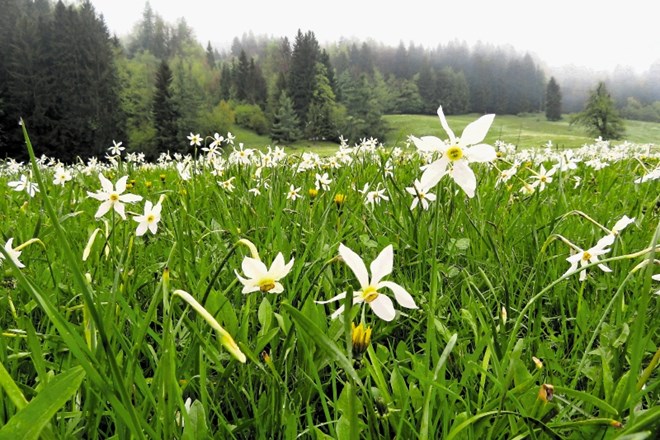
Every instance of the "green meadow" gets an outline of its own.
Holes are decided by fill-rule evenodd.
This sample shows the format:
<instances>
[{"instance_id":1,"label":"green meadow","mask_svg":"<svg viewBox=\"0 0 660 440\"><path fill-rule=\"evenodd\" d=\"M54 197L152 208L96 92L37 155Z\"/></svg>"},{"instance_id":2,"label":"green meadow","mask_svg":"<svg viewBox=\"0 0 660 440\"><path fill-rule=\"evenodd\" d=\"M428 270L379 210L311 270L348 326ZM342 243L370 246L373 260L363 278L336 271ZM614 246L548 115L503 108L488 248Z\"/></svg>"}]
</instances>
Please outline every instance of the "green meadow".
<instances>
[{"instance_id":1,"label":"green meadow","mask_svg":"<svg viewBox=\"0 0 660 440\"><path fill-rule=\"evenodd\" d=\"M493 144L497 140L523 148L541 147L551 141L553 146L561 148L578 148L584 145L593 143L594 139L587 134L582 127L569 124L570 115L565 115L561 121L547 121L543 113L520 115L497 115L485 141ZM388 126L386 143L391 146L404 146L409 135L419 136L430 135L441 137L445 136L439 123L438 117L434 115L385 115L384 120ZM660 124L649 122L625 120L626 134L623 138L628 141L641 144L650 143L656 145L660 144ZM334 153L337 147L336 143L320 141L314 142L302 140L286 146L293 151L313 151L325 155ZM266 136L260 136L251 131L235 127L234 132L245 145L252 148L259 148L274 143ZM448 116L447 120L456 132L460 133L464 127L479 116L475 114ZM353 144L360 141L354 139Z\"/></svg>"},{"instance_id":2,"label":"green meadow","mask_svg":"<svg viewBox=\"0 0 660 440\"><path fill-rule=\"evenodd\" d=\"M520 149L484 163L460 162L469 147L452 153L451 171L431 187L413 188L422 165L439 157L392 149L410 134L445 137L437 117L388 116L393 140L382 148L367 142L343 152L312 144L324 157L302 157L303 145L280 152L237 151L225 142L222 154L167 158L148 165L115 150L113 160L63 166L47 160L0 164L0 307L0 439L508 439L654 439L660 432L660 321L658 317L660 210L657 174L660 158L640 145L595 144L564 122L548 123L535 117L496 117L486 141L500 140L525 146L587 146L567 153ZM652 142L656 125L629 125L631 139ZM236 130L236 141L252 148L269 143ZM475 115L448 118L457 135ZM476 176L473 198L463 190L471 172Z\"/></svg>"}]
</instances>

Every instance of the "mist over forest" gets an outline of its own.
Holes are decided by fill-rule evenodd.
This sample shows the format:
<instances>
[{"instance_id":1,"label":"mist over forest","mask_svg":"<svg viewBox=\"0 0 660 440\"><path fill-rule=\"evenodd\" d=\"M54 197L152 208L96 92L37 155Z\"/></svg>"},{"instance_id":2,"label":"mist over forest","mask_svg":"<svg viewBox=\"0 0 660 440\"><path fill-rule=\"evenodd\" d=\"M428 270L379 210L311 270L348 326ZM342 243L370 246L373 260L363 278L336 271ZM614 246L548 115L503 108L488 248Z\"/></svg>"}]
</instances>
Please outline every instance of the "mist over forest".
<instances>
[{"instance_id":1,"label":"mist over forest","mask_svg":"<svg viewBox=\"0 0 660 440\"><path fill-rule=\"evenodd\" d=\"M457 40L430 49L413 43L389 46L373 41L342 40L321 46L311 30L300 29L295 38L256 35L251 32L235 37L230 45L198 41L192 28L182 19L168 24L147 2L142 17L129 35L114 37L89 1L74 5L46 0L0 0L0 105L0 146L5 156L20 157L24 154L16 121L25 118L39 152L69 161L92 156L101 157L114 140L120 140L132 151L142 151L151 159L163 151L189 153L186 137L191 131L206 136L229 131L234 124L270 137L277 144L303 139L339 141L340 135L352 142L368 136L386 141L383 114L433 114L441 103L446 114L480 113L517 114L544 112L547 85L553 77L561 90L561 114L581 111L588 93L604 80L623 117L660 122L660 61L641 74L623 68L607 73L596 73L583 69L549 71L541 60L513 48L480 43L472 46Z\"/></svg>"}]
</instances>

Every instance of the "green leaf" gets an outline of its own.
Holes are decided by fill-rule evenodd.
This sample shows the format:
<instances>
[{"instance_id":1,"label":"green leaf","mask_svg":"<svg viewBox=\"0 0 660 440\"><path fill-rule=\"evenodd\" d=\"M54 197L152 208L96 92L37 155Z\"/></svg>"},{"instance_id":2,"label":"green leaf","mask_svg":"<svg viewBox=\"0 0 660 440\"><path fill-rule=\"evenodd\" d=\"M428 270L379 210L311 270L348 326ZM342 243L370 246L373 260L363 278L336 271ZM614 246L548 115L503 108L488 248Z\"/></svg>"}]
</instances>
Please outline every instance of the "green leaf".
<instances>
[{"instance_id":1,"label":"green leaf","mask_svg":"<svg viewBox=\"0 0 660 440\"><path fill-rule=\"evenodd\" d=\"M618 415L618 411L613 406L606 402L598 398L591 394L584 392L571 389L566 387L554 385L555 394L560 395L564 395L569 398L579 400L583 402L586 402L610 414L614 415ZM583 405L578 405L581 407Z\"/></svg>"},{"instance_id":2,"label":"green leaf","mask_svg":"<svg viewBox=\"0 0 660 440\"><path fill-rule=\"evenodd\" d=\"M43 390L22 409L12 417L0 431L0 440L9 440L20 439L25 440L38 439L42 430L57 412L75 393L79 388L85 376L85 370L80 366L76 366L50 380Z\"/></svg>"},{"instance_id":3,"label":"green leaf","mask_svg":"<svg viewBox=\"0 0 660 440\"><path fill-rule=\"evenodd\" d=\"M0 385L4 390L7 395L12 402L19 410L25 407L28 403L26 399L18 386L14 381L7 370L4 367L2 363L0 363Z\"/></svg>"},{"instance_id":4,"label":"green leaf","mask_svg":"<svg viewBox=\"0 0 660 440\"><path fill-rule=\"evenodd\" d=\"M267 297L264 297L258 309L258 319L261 326L260 335L266 333L270 328L272 320L273 314L272 307Z\"/></svg>"},{"instance_id":5,"label":"green leaf","mask_svg":"<svg viewBox=\"0 0 660 440\"><path fill-rule=\"evenodd\" d=\"M352 379L361 387L361 382L359 377L348 359L344 353L333 340L328 337L316 324L298 310L287 303L282 303L281 306L288 311L292 318L301 329L311 336L312 340L337 362Z\"/></svg>"},{"instance_id":6,"label":"green leaf","mask_svg":"<svg viewBox=\"0 0 660 440\"><path fill-rule=\"evenodd\" d=\"M206 413L202 403L198 400L195 400L191 406L184 427L182 439L185 440L193 440L208 438L208 428L206 420Z\"/></svg>"}]
</instances>

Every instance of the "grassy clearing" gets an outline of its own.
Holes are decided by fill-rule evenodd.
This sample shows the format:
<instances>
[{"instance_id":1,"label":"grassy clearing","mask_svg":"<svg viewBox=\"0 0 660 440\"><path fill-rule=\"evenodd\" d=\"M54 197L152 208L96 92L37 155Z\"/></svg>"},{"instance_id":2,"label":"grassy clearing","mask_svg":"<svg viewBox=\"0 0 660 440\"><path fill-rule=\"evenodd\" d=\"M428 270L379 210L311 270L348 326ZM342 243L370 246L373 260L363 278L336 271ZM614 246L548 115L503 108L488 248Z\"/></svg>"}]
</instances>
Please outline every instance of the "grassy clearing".
<instances>
[{"instance_id":1,"label":"grassy clearing","mask_svg":"<svg viewBox=\"0 0 660 440\"><path fill-rule=\"evenodd\" d=\"M590 144L594 141L580 126L571 126L568 121L571 115L565 115L562 121L547 121L542 113L521 116L507 115L497 115L485 141L492 144L498 140L524 148L535 147L541 147L551 140L554 146L562 148L578 148L586 144ZM391 142L404 141L409 134L417 136L432 134L444 139L445 135L439 124L437 116L421 115L386 115L385 119L391 128L388 134ZM625 140L637 143L652 143L656 145L660 143L660 124L640 121L625 121L626 131ZM465 126L479 115L471 115L448 116L447 120L458 135Z\"/></svg>"},{"instance_id":2,"label":"grassy clearing","mask_svg":"<svg viewBox=\"0 0 660 440\"><path fill-rule=\"evenodd\" d=\"M419 175L423 158L415 154L390 157L391 151L369 145L328 162L302 164L298 156L232 156L213 161L184 159L155 166L121 161L114 165L84 164L68 168L72 179L61 186L51 183L57 168L53 165L22 167L8 162L1 168L0 231L25 268L16 268L4 246L0 293L0 438L328 438L512 439L539 438L654 438L660 428L659 327L656 273L652 252L660 227L658 181L633 182L658 165L658 159L632 147L624 151L601 144L574 153L581 161L556 172L543 191L520 192L537 179L541 163L550 170L563 156L532 156L527 152L500 158L494 166L472 165L478 180L475 198L468 198L447 175L430 191L438 197L427 210L411 209L412 197L406 190ZM390 322L377 318L369 304L353 305L333 321L329 316L346 300L325 305L314 303L361 287L352 270L337 257L340 243L352 248L368 265L390 244L394 251L392 273L383 278L403 286L419 308L403 308L385 286L377 294L391 297L398 315ZM592 263L583 282L578 273L567 274L569 255L592 248L625 214L636 220L618 233L600 261L613 271L605 272ZM280 252L292 270L259 285L266 290L281 281L283 293L243 292L237 273L246 278L259 270L244 239L250 240L268 268ZM143 196L142 202L126 205L126 221L114 209L95 219L101 201L88 196L101 190L100 172L114 184L127 175L127 192ZM154 203L164 197L157 233L136 237L137 217L147 200ZM353 339L352 323L371 327L371 341ZM17 184L21 175L41 185L34 198ZM316 173L329 173L329 189L313 193ZM507 182L501 182L502 173L518 158L519 171ZM213 318L198 313L181 291L189 293ZM247 362L237 360L227 348L244 353ZM419 134L439 134L437 121L433 129ZM596 171L596 159L608 165ZM298 187L300 198L290 197Z\"/></svg>"},{"instance_id":3,"label":"grassy clearing","mask_svg":"<svg viewBox=\"0 0 660 440\"><path fill-rule=\"evenodd\" d=\"M524 148L544 146L549 141L559 148L576 148L593 143L594 139L587 135L582 127L568 125L570 115L565 115L563 120L554 122L546 120L544 114L532 114L523 116L505 115L497 115L487 138L486 142L493 144L498 140ZM435 115L385 115L384 119L389 127L387 144L391 146L403 146L408 136L412 134L416 136L434 135L444 139L446 136ZM625 140L635 143L650 143L656 145L660 144L660 124L648 122L625 120L626 132ZM312 151L325 156L332 154L337 150L337 144L323 141L314 142L302 140L286 146L291 152ZM260 136L251 131L238 127L234 129L237 136L247 147L264 149L266 145L274 145L267 136ZM448 121L458 135L465 126L477 118L476 113L467 115L447 116Z\"/></svg>"}]
</instances>

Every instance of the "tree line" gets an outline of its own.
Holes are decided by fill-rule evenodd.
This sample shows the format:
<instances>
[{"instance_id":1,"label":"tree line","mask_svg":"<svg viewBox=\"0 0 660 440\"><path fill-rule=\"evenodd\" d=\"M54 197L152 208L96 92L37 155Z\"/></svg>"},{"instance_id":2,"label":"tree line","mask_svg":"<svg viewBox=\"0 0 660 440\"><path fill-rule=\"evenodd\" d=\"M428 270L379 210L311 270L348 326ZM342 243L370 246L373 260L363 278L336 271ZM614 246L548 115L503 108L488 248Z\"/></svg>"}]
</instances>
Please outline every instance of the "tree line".
<instances>
[{"instance_id":1,"label":"tree line","mask_svg":"<svg viewBox=\"0 0 660 440\"><path fill-rule=\"evenodd\" d=\"M548 82L542 69L529 54L520 55L508 49L481 44L471 48L457 41L429 50L413 44L391 47L376 43L343 40L321 48L313 32L299 30L295 38L256 38L251 34L235 39L230 49L221 53L209 43L204 47L195 38L193 31L182 18L173 24L166 22L147 4L132 33L121 41L110 35L104 23L88 0L76 6L42 0L0 0L0 74L0 145L7 156L21 157L23 149L17 128L18 118L26 119L39 152L70 161L77 157L102 156L113 140L121 140L131 150L145 152L151 159L163 151L186 152L191 148L185 137L193 130L205 136L229 131L236 125L256 131L281 144L301 139L337 141L341 135L353 143L366 136L385 140L386 126L381 115L393 113L433 114L441 102L446 114L483 113L514 114L545 111L549 119L561 119L561 91L554 77Z\"/></svg>"}]
</instances>

